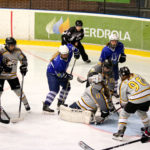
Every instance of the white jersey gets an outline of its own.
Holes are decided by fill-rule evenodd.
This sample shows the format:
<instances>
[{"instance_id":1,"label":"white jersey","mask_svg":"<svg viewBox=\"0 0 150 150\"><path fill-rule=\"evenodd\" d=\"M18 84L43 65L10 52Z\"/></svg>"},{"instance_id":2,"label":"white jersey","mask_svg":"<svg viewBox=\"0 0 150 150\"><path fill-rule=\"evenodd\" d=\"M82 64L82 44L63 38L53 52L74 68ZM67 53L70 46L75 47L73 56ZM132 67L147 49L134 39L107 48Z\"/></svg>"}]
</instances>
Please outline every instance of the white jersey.
<instances>
[{"instance_id":1,"label":"white jersey","mask_svg":"<svg viewBox=\"0 0 150 150\"><path fill-rule=\"evenodd\" d=\"M0 79L13 79L17 77L17 74L16 76L18 62L19 60L21 64L25 64L26 66L27 62L27 61L26 57L19 48L15 48L12 52L9 52L5 47L1 47L0 52L1 52L3 56L3 58L4 62L7 58L8 61L12 63L12 71L10 73L6 73L4 70L0 75ZM4 63L6 63L5 61Z\"/></svg>"},{"instance_id":2,"label":"white jersey","mask_svg":"<svg viewBox=\"0 0 150 150\"><path fill-rule=\"evenodd\" d=\"M82 95L80 100L77 102L78 106L84 110L96 110L97 109L96 102L93 96L92 95L91 91L92 87L90 86L87 88L86 89Z\"/></svg>"},{"instance_id":3,"label":"white jersey","mask_svg":"<svg viewBox=\"0 0 150 150\"><path fill-rule=\"evenodd\" d=\"M107 106L107 101L108 101L105 95L104 94L104 89L102 85L100 84L102 83L97 83L99 84L94 84L85 89L84 93L82 94L81 98L77 103L77 104L81 109L85 110L96 111L98 106L99 107L100 107L108 109L106 108Z\"/></svg>"},{"instance_id":4,"label":"white jersey","mask_svg":"<svg viewBox=\"0 0 150 150\"><path fill-rule=\"evenodd\" d=\"M122 82L120 86L120 101L121 103L128 102L128 101L132 103L138 104L143 103L149 101L150 101L150 84L147 83L140 75L134 74L130 76L130 78L123 81Z\"/></svg>"}]
</instances>

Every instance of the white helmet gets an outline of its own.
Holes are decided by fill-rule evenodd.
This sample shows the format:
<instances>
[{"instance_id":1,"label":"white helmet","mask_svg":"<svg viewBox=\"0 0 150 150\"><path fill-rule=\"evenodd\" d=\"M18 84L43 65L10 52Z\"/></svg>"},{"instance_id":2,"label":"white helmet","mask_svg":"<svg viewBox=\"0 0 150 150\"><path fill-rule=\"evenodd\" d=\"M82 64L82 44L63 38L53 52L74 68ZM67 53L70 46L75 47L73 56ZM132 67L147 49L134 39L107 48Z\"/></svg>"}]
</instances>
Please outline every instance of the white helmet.
<instances>
[{"instance_id":1,"label":"white helmet","mask_svg":"<svg viewBox=\"0 0 150 150\"><path fill-rule=\"evenodd\" d=\"M88 78L90 84L95 83L103 82L102 81L103 79L102 74L99 73L99 74L94 75Z\"/></svg>"},{"instance_id":2,"label":"white helmet","mask_svg":"<svg viewBox=\"0 0 150 150\"><path fill-rule=\"evenodd\" d=\"M69 52L69 50L67 46L65 45L61 45L59 48L59 53L62 54L68 54Z\"/></svg>"},{"instance_id":3,"label":"white helmet","mask_svg":"<svg viewBox=\"0 0 150 150\"><path fill-rule=\"evenodd\" d=\"M118 41L119 39L118 35L116 34L112 34L109 36L109 40L112 41L113 40Z\"/></svg>"}]
</instances>

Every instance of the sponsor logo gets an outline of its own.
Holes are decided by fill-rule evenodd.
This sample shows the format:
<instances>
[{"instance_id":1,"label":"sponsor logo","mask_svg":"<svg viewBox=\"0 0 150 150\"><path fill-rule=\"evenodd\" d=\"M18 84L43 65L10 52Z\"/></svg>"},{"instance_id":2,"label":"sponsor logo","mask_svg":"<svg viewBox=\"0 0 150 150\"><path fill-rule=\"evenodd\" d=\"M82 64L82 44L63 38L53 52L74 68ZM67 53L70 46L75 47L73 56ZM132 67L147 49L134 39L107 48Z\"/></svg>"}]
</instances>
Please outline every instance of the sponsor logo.
<instances>
[{"instance_id":1,"label":"sponsor logo","mask_svg":"<svg viewBox=\"0 0 150 150\"><path fill-rule=\"evenodd\" d=\"M70 23L69 16L64 22L62 17L57 21L56 22L56 17L55 17L46 25L46 29L45 27L47 34L48 32L48 38L50 38L50 34L61 34L66 30L69 28L70 28Z\"/></svg>"},{"instance_id":2,"label":"sponsor logo","mask_svg":"<svg viewBox=\"0 0 150 150\"><path fill-rule=\"evenodd\" d=\"M85 27L84 29L85 37L98 38L103 38L108 39L111 34L116 34L118 35L120 40L127 41L125 40L130 41L131 41L131 39L130 35L128 31L124 33L120 30L121 31L107 29L93 28Z\"/></svg>"}]
</instances>

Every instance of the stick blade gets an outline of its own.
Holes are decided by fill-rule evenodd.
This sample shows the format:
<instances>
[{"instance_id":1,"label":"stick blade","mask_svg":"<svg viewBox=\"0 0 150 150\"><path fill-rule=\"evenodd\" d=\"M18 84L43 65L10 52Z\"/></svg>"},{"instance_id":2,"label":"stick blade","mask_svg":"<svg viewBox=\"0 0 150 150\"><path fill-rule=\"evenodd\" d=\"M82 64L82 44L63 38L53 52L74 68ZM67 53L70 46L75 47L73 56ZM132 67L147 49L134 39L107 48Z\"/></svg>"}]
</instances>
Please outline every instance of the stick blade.
<instances>
[{"instance_id":1,"label":"stick blade","mask_svg":"<svg viewBox=\"0 0 150 150\"><path fill-rule=\"evenodd\" d=\"M92 148L84 142L83 141L79 141L79 145L82 149L87 150L95 150Z\"/></svg>"},{"instance_id":2,"label":"stick blade","mask_svg":"<svg viewBox=\"0 0 150 150\"><path fill-rule=\"evenodd\" d=\"M11 121L13 123L17 123L25 119L22 117L18 117L20 118L12 118Z\"/></svg>"},{"instance_id":3,"label":"stick blade","mask_svg":"<svg viewBox=\"0 0 150 150\"><path fill-rule=\"evenodd\" d=\"M10 122L10 120L6 120L0 119L0 122L5 124L9 124Z\"/></svg>"},{"instance_id":4,"label":"stick blade","mask_svg":"<svg viewBox=\"0 0 150 150\"><path fill-rule=\"evenodd\" d=\"M85 81L87 80L83 80L79 77L77 77L77 81L81 83L87 82Z\"/></svg>"}]
</instances>

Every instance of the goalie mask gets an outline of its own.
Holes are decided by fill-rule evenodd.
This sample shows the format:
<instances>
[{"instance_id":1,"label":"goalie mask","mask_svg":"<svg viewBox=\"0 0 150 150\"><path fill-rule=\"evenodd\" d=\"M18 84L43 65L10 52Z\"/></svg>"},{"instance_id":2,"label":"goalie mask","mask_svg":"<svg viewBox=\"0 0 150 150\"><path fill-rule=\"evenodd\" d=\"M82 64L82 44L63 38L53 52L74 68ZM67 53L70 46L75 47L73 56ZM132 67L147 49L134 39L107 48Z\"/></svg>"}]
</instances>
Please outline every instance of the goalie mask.
<instances>
[{"instance_id":1,"label":"goalie mask","mask_svg":"<svg viewBox=\"0 0 150 150\"><path fill-rule=\"evenodd\" d=\"M102 74L98 73L99 74L96 74L88 78L89 83L91 84L95 83L99 83L102 82L103 79Z\"/></svg>"}]
</instances>

